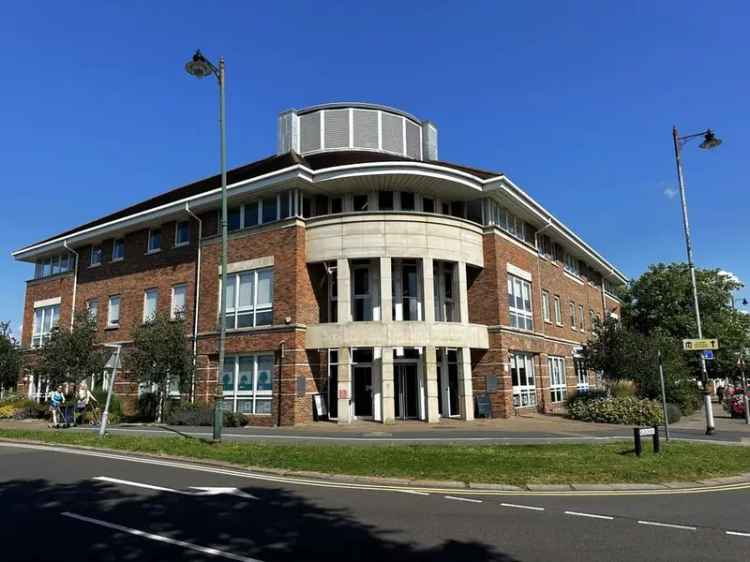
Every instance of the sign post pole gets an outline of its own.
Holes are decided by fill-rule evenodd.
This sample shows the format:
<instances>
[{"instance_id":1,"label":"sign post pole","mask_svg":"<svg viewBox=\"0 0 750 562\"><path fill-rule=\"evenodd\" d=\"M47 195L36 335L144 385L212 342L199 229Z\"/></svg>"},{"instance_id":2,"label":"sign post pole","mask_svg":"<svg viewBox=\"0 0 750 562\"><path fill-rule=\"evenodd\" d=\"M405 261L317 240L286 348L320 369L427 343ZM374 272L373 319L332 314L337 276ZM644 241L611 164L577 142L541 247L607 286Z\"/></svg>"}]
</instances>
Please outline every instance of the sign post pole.
<instances>
[{"instance_id":1,"label":"sign post pole","mask_svg":"<svg viewBox=\"0 0 750 562\"><path fill-rule=\"evenodd\" d=\"M670 441L670 435L668 413L665 390L665 383L661 351L659 349L658 354L658 364L660 379L661 390L663 411L664 416L665 432L666 441Z\"/></svg>"}]
</instances>

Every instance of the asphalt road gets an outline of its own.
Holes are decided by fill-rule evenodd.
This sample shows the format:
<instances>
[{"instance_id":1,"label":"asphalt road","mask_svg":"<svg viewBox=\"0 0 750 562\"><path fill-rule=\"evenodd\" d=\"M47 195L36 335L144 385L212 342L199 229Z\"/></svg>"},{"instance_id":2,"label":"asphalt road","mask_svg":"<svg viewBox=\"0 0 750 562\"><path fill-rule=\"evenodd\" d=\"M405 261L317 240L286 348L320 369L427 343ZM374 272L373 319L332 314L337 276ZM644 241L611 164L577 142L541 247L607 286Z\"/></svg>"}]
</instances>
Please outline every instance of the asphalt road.
<instances>
[{"instance_id":1,"label":"asphalt road","mask_svg":"<svg viewBox=\"0 0 750 562\"><path fill-rule=\"evenodd\" d=\"M470 495L463 491L448 492L370 489L340 482L314 483L167 461L145 461L103 453L74 454L36 446L0 444L0 560L233 560L269 562L296 561L469 561L692 560L748 560L750 553L750 489L694 494L670 493L586 495ZM227 490L199 490L194 488L221 487Z\"/></svg>"}]
</instances>

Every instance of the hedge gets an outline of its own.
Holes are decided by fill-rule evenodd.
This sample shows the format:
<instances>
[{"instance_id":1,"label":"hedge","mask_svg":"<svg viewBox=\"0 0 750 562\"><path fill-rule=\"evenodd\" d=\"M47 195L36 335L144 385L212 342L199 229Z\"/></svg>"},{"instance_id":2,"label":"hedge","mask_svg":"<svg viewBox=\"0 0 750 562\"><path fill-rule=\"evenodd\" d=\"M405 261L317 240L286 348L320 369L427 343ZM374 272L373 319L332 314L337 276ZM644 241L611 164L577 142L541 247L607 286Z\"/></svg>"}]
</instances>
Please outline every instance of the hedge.
<instances>
[{"instance_id":1,"label":"hedge","mask_svg":"<svg viewBox=\"0 0 750 562\"><path fill-rule=\"evenodd\" d=\"M597 394L593 395L579 394L567 401L568 416L575 420L606 423L650 426L663 423L663 414L660 402L644 399L640 399L633 397L608 397Z\"/></svg>"}]
</instances>

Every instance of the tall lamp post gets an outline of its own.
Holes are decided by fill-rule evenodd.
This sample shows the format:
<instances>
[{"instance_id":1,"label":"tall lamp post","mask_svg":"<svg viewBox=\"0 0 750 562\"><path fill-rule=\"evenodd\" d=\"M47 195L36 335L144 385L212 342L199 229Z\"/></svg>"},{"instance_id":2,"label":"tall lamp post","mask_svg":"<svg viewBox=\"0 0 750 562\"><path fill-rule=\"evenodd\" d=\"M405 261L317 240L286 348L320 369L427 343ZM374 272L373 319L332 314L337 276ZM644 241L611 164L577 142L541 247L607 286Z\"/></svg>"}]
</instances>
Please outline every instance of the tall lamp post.
<instances>
[{"instance_id":1,"label":"tall lamp post","mask_svg":"<svg viewBox=\"0 0 750 562\"><path fill-rule=\"evenodd\" d=\"M710 129L695 134L680 136L676 127L673 127L673 139L682 210L682 215L687 253L688 264L691 278L694 310L697 327L697 334L699 339L703 338L695 271L691 241L681 158L681 149L684 144L694 138L703 137L703 141L699 147L703 149L712 149L717 147L722 143ZM706 435L714 434L715 427L711 399L708 387L708 376L705 357L701 351L700 358L704 395L704 403L706 415Z\"/></svg>"},{"instance_id":2,"label":"tall lamp post","mask_svg":"<svg viewBox=\"0 0 750 562\"><path fill-rule=\"evenodd\" d=\"M221 441L223 421L223 387L221 383L225 354L226 325L225 321L226 309L226 285L228 222L227 198L226 157L225 104L225 84L224 61L223 57L220 58L218 68L202 55L201 50L197 50L190 61L185 64L185 68L188 73L200 79L212 74L217 78L219 87L219 118L221 154L220 158L221 178L221 280L219 353L217 373L217 384L215 390L215 404L213 426L213 441Z\"/></svg>"}]
</instances>

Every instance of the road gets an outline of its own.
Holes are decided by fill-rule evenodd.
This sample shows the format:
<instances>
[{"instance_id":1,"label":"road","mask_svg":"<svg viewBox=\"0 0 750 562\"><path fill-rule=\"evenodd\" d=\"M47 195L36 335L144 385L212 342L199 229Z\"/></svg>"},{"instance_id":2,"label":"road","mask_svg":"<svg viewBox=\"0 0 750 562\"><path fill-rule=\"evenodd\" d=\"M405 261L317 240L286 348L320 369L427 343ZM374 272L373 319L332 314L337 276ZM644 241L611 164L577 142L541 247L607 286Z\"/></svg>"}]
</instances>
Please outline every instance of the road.
<instances>
[{"instance_id":1,"label":"road","mask_svg":"<svg viewBox=\"0 0 750 562\"><path fill-rule=\"evenodd\" d=\"M1 560L239 560L248 562L321 561L464 561L697 560L747 560L750 555L750 488L690 494L657 492L635 495L622 492L592 495L523 493L469 494L467 490L446 491L373 488L365 485L304 481L168 461L93 452L77 453L43 446L0 444Z\"/></svg>"}]
</instances>

